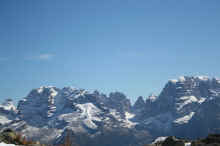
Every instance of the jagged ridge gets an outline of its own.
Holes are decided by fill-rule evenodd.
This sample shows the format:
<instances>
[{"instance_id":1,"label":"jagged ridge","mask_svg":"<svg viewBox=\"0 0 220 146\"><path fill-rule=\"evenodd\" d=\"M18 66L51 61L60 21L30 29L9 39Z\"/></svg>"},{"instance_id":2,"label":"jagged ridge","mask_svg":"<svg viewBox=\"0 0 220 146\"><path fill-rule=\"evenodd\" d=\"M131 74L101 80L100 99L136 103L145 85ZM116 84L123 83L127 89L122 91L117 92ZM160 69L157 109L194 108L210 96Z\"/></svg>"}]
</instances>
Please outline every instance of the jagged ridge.
<instances>
[{"instance_id":1,"label":"jagged ridge","mask_svg":"<svg viewBox=\"0 0 220 146\"><path fill-rule=\"evenodd\" d=\"M128 130L131 130L134 134L130 142L136 145L140 145L140 141L146 144L146 138L139 139L135 135L140 135L148 137L147 142L158 136L174 135L184 137L191 138L203 136L206 136L210 131L217 132L220 127L218 126L220 110L219 106L220 88L220 80L216 78L210 78L202 76L197 76L195 77L181 77L176 80L169 80L168 82L159 96L152 95L145 100L143 97L139 97L135 104L132 106L129 99L122 93L118 92L112 93L108 96L97 91L91 92L83 89L79 89L68 87L61 89L51 86L38 88L33 90L22 100L18 104L17 109L9 110L13 112L12 117L6 117L10 114L3 115L3 117L7 119L3 127L8 127L21 132L32 138L46 142L50 142L59 143L67 131L72 131L75 136L82 134L86 134L90 138L94 139L107 131L110 133L115 133L115 131L129 134ZM48 135L46 138L41 136L42 131ZM197 126L197 131L193 130ZM206 120L207 116L209 120ZM151 136L149 138L149 132Z\"/></svg>"}]
</instances>

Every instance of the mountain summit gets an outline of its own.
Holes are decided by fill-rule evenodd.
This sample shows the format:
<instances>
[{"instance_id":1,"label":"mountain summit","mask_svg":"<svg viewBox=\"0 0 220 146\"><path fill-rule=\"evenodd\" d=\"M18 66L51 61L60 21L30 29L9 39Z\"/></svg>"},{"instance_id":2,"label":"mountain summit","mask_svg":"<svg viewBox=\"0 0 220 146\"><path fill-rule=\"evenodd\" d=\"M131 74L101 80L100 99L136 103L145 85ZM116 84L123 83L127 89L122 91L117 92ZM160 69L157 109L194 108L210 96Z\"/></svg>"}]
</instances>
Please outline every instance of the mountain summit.
<instances>
[{"instance_id":1,"label":"mountain summit","mask_svg":"<svg viewBox=\"0 0 220 146\"><path fill-rule=\"evenodd\" d=\"M159 96L151 95L145 100L140 96L133 106L126 95L120 92L112 92L108 96L97 91L91 92L86 90L69 87L65 87L61 89L51 86L44 86L37 89L33 89L25 98L19 101L17 108L13 106L12 101L8 101L0 106L0 129L10 128L21 133L34 140L39 140L43 142L57 144L62 142L67 133L73 136L78 144L85 145L105 145L108 141L112 146L120 143L121 146L129 145L134 146L150 142L156 137L161 136L174 135L180 137L191 138L207 136L211 132L220 132L219 120L220 110L220 80L216 78L210 78L203 76L188 77L183 76L178 79L168 81ZM82 141L79 137L84 136L87 140ZM46 137L41 134L46 134Z\"/></svg>"}]
</instances>

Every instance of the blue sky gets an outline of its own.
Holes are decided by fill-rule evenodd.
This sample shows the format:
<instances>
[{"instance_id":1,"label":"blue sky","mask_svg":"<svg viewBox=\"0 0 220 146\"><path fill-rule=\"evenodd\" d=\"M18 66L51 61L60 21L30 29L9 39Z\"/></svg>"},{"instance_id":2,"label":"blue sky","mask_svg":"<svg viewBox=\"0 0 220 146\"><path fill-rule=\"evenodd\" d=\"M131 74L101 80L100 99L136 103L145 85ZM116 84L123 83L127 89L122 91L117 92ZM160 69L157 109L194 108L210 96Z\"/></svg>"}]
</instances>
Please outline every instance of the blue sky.
<instances>
[{"instance_id":1,"label":"blue sky","mask_svg":"<svg viewBox=\"0 0 220 146\"><path fill-rule=\"evenodd\" d=\"M183 75L197 75L220 76L220 69L219 65L220 55L220 0L214 0L210 1L204 0L77 0L0 0L0 69L0 96L1 100L9 97L17 99L26 96L31 89L39 87L43 85L53 85L61 88L65 86L71 86L88 89L97 89L105 93L112 91L122 91L133 100L140 95L146 97L153 92L157 94L161 91L165 84L168 80Z\"/></svg>"}]
</instances>

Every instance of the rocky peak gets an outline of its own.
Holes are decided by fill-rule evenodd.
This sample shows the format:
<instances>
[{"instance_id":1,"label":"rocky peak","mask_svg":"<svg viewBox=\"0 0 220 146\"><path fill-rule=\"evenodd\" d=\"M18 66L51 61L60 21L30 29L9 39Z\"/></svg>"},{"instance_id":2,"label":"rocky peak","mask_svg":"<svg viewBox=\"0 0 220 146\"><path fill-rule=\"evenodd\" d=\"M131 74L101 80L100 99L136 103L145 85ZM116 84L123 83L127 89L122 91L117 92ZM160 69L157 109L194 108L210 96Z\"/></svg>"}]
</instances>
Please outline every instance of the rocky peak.
<instances>
[{"instance_id":1,"label":"rocky peak","mask_svg":"<svg viewBox=\"0 0 220 146\"><path fill-rule=\"evenodd\" d=\"M16 108L14 104L12 99L7 99L2 103L4 104L0 105L0 107L2 110L9 111L14 111L15 113L16 109Z\"/></svg>"},{"instance_id":2,"label":"rocky peak","mask_svg":"<svg viewBox=\"0 0 220 146\"><path fill-rule=\"evenodd\" d=\"M142 96L139 96L132 108L132 111L137 114L142 113L145 108L146 108L146 104Z\"/></svg>"},{"instance_id":3,"label":"rocky peak","mask_svg":"<svg viewBox=\"0 0 220 146\"><path fill-rule=\"evenodd\" d=\"M14 105L12 100L10 99L6 99L3 104L0 105L0 126L9 123L16 118L17 112L16 107Z\"/></svg>"},{"instance_id":4,"label":"rocky peak","mask_svg":"<svg viewBox=\"0 0 220 146\"><path fill-rule=\"evenodd\" d=\"M42 125L48 118L52 117L56 110L55 102L55 98L57 95L59 91L59 89L55 87L49 86L44 86L37 89L32 90L28 95L28 96L23 99L24 100L19 101L18 106L18 110L20 118L28 121L33 124L37 124L42 122Z\"/></svg>"},{"instance_id":5,"label":"rocky peak","mask_svg":"<svg viewBox=\"0 0 220 146\"><path fill-rule=\"evenodd\" d=\"M123 93L119 92L112 92L109 94L109 98L112 100L117 101L121 101L126 100L126 97Z\"/></svg>"},{"instance_id":6,"label":"rocky peak","mask_svg":"<svg viewBox=\"0 0 220 146\"><path fill-rule=\"evenodd\" d=\"M139 96L135 103L133 107L134 109L141 108L145 106L145 102L142 96Z\"/></svg>"},{"instance_id":7,"label":"rocky peak","mask_svg":"<svg viewBox=\"0 0 220 146\"><path fill-rule=\"evenodd\" d=\"M127 98L123 93L119 92L113 92L109 94L109 100L107 104L110 107L114 109L116 109L120 112L130 111L131 109L131 104L129 99L127 99Z\"/></svg>"},{"instance_id":8,"label":"rocky peak","mask_svg":"<svg viewBox=\"0 0 220 146\"><path fill-rule=\"evenodd\" d=\"M210 96L210 90L218 88L218 80L216 83L216 80L208 78L209 77L203 76L196 76L194 77L182 76L177 79L171 80L169 80L169 81L165 86L160 95L159 98L163 98L168 100L171 102L175 102L175 98L179 98L185 96L194 96L198 98L198 99L203 98Z\"/></svg>"},{"instance_id":9,"label":"rocky peak","mask_svg":"<svg viewBox=\"0 0 220 146\"><path fill-rule=\"evenodd\" d=\"M151 102L151 103L156 101L158 98L159 97L154 94L151 94L146 100L146 102Z\"/></svg>"},{"instance_id":10,"label":"rocky peak","mask_svg":"<svg viewBox=\"0 0 220 146\"><path fill-rule=\"evenodd\" d=\"M92 92L82 89L73 88L69 87L66 87L62 89L59 95L58 97L57 95L57 101L56 99L57 104L65 105L65 107L71 107L74 105L72 104L77 104L92 103L96 105L99 104L105 103L107 101L105 101L107 97L103 94L99 93L96 89L94 92Z\"/></svg>"}]
</instances>

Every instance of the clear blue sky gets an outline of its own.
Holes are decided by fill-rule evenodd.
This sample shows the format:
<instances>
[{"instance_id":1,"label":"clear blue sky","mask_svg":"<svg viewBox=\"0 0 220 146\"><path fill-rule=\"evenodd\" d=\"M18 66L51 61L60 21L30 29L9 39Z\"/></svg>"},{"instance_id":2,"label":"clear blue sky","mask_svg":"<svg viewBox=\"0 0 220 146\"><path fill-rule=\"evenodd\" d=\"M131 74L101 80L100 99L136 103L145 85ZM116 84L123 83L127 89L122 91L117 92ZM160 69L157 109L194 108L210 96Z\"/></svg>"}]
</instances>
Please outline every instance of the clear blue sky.
<instances>
[{"instance_id":1,"label":"clear blue sky","mask_svg":"<svg viewBox=\"0 0 220 146\"><path fill-rule=\"evenodd\" d=\"M26 96L31 89L39 87L43 85L53 85L61 88L65 86L71 86L88 89L97 89L105 93L112 91L122 91L133 100L140 95L145 97L153 92L158 94L169 79L176 78L181 75L197 75L220 76L220 0L0 0L0 96L1 100L8 97L15 98L20 98Z\"/></svg>"}]
</instances>

